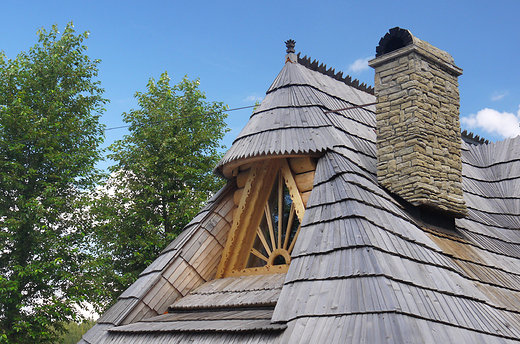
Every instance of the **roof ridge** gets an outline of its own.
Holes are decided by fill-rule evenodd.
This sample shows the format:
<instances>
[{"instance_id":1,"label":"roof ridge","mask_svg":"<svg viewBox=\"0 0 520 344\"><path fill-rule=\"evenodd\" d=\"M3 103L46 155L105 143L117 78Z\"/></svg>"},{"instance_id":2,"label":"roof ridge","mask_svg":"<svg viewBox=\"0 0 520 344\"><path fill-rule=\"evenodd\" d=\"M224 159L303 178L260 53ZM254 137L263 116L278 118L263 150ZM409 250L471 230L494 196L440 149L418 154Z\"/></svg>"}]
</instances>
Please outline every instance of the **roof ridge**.
<instances>
[{"instance_id":1,"label":"roof ridge","mask_svg":"<svg viewBox=\"0 0 520 344\"><path fill-rule=\"evenodd\" d=\"M465 140L467 143L476 145L481 144L489 144L489 140L488 140L483 137L479 137L479 135L474 135L474 133L472 132L468 132L466 129L461 132L461 135L464 140L465 138Z\"/></svg>"},{"instance_id":2,"label":"roof ridge","mask_svg":"<svg viewBox=\"0 0 520 344\"><path fill-rule=\"evenodd\" d=\"M359 79L352 79L352 77L347 74L344 78L342 70L336 73L334 68L329 68L327 69L326 65L316 60L311 61L311 58L306 55L302 58L301 55L301 51L297 55L298 63L307 68L311 70L319 72L323 74L331 77L335 79L359 90L374 95L374 87L370 86L365 83L360 83Z\"/></svg>"}]
</instances>

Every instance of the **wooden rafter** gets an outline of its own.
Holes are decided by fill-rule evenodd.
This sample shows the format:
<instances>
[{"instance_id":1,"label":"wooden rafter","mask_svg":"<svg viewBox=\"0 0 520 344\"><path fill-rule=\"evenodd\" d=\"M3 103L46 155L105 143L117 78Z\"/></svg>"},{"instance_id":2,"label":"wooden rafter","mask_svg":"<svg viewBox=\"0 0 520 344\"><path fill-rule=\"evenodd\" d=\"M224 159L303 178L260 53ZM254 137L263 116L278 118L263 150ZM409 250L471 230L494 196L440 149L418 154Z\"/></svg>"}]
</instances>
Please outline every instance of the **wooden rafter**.
<instances>
[{"instance_id":1,"label":"wooden rafter","mask_svg":"<svg viewBox=\"0 0 520 344\"><path fill-rule=\"evenodd\" d=\"M279 177L278 180L278 237L276 249L281 247L281 243L283 227L283 201L284 203L283 196L283 185L284 187L283 181L281 177Z\"/></svg>"},{"instance_id":2,"label":"wooden rafter","mask_svg":"<svg viewBox=\"0 0 520 344\"><path fill-rule=\"evenodd\" d=\"M226 243L218 269L217 276L219 278L225 276L226 272L230 270L234 262L231 252L238 234L238 230L241 226L247 199L253 188L254 183L261 168L261 163L258 163L250 169L246 184L236 212L233 218L233 222Z\"/></svg>"},{"instance_id":3,"label":"wooden rafter","mask_svg":"<svg viewBox=\"0 0 520 344\"><path fill-rule=\"evenodd\" d=\"M252 254L263 260L263 261L268 262L269 260L270 259L266 257L260 252L254 248L251 248L251 254Z\"/></svg>"},{"instance_id":4,"label":"wooden rafter","mask_svg":"<svg viewBox=\"0 0 520 344\"><path fill-rule=\"evenodd\" d=\"M287 229L293 228L292 227L292 226L294 219L295 212L294 201L291 205L290 213L287 225ZM287 250L288 240L289 242L290 235L289 231L287 231L285 237L283 248L283 249Z\"/></svg>"},{"instance_id":5,"label":"wooden rafter","mask_svg":"<svg viewBox=\"0 0 520 344\"><path fill-rule=\"evenodd\" d=\"M276 176L276 171L280 169L278 160L263 160L254 163L251 168L234 218L232 227L230 231L219 267L217 277L225 277L229 276L231 271L244 268L248 260L255 237L256 230L264 213L256 211L258 205L264 205L269 195L264 192L265 189L270 189Z\"/></svg>"},{"instance_id":6,"label":"wooden rafter","mask_svg":"<svg viewBox=\"0 0 520 344\"><path fill-rule=\"evenodd\" d=\"M272 222L270 220L272 216L270 210L269 205L267 204L265 204L265 213L267 220L268 218L267 223L269 231L271 242L271 247L274 249L272 250L276 249L276 245L274 229Z\"/></svg>"},{"instance_id":7,"label":"wooden rafter","mask_svg":"<svg viewBox=\"0 0 520 344\"><path fill-rule=\"evenodd\" d=\"M264 248L268 254L269 255L271 255L272 251L269 246L263 233L260 228L259 226L257 229L257 234L261 241Z\"/></svg>"},{"instance_id":8,"label":"wooden rafter","mask_svg":"<svg viewBox=\"0 0 520 344\"><path fill-rule=\"evenodd\" d=\"M296 211L296 214L301 223L303 220L303 216L305 212L305 208L302 201L301 195L299 191L290 168L286 160L287 159L283 159L281 166L281 171L288 189Z\"/></svg>"},{"instance_id":9,"label":"wooden rafter","mask_svg":"<svg viewBox=\"0 0 520 344\"><path fill-rule=\"evenodd\" d=\"M300 225L297 230L294 237L288 250L289 253L293 253L292 252L294 248L294 246L298 237L299 233L301 229L301 225Z\"/></svg>"}]
</instances>

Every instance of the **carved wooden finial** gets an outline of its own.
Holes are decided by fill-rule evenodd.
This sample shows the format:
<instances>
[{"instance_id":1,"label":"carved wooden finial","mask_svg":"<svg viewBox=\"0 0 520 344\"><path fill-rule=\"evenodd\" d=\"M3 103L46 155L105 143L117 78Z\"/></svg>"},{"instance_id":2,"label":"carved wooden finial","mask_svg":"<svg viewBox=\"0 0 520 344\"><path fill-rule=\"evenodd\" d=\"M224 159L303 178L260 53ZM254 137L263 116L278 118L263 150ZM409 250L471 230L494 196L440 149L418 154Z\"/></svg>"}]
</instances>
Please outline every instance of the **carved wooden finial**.
<instances>
[{"instance_id":1,"label":"carved wooden finial","mask_svg":"<svg viewBox=\"0 0 520 344\"><path fill-rule=\"evenodd\" d=\"M295 44L297 42L291 39L290 39L285 42L287 50L286 49L286 53L295 53Z\"/></svg>"}]
</instances>

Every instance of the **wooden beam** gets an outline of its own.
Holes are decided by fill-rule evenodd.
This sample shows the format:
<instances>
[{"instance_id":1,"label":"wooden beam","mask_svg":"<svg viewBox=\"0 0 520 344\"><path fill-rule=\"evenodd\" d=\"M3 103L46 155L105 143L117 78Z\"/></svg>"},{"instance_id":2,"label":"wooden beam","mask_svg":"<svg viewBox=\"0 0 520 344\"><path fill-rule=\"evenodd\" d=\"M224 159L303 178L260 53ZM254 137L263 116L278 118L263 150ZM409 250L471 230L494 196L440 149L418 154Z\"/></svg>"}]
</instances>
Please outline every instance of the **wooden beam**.
<instances>
[{"instance_id":1,"label":"wooden beam","mask_svg":"<svg viewBox=\"0 0 520 344\"><path fill-rule=\"evenodd\" d=\"M294 219L295 211L295 207L293 202L291 205L290 213L286 229L285 234L285 238L284 242L283 249L287 250L287 247L290 235L291 229Z\"/></svg>"},{"instance_id":2,"label":"wooden beam","mask_svg":"<svg viewBox=\"0 0 520 344\"><path fill-rule=\"evenodd\" d=\"M276 249L276 244L274 230L272 220L272 215L270 211L269 203L266 203L265 205L265 209L266 221L268 226L271 242L272 248L273 246L273 250Z\"/></svg>"},{"instance_id":3,"label":"wooden beam","mask_svg":"<svg viewBox=\"0 0 520 344\"><path fill-rule=\"evenodd\" d=\"M271 160L266 162L259 175L256 182L254 196L251 203L248 202L248 208L246 214L245 221L242 223L243 229L237 242L236 261L234 265L234 269L241 269L245 268L250 254L250 250L254 243L256 237L255 235L256 229L260 224L265 212L261 212L262 206L266 204L275 179L280 165L279 160Z\"/></svg>"},{"instance_id":4,"label":"wooden beam","mask_svg":"<svg viewBox=\"0 0 520 344\"><path fill-rule=\"evenodd\" d=\"M305 212L305 208L302 201L300 193L295 182L290 168L288 164L287 160L283 159L282 162L281 170L290 194L292 200L295 207L296 214L301 223L303 221L303 217Z\"/></svg>"},{"instance_id":5,"label":"wooden beam","mask_svg":"<svg viewBox=\"0 0 520 344\"><path fill-rule=\"evenodd\" d=\"M240 201L243 195L245 188L239 188L241 189L237 189L234 194L234 203L237 207L240 203Z\"/></svg>"},{"instance_id":6,"label":"wooden beam","mask_svg":"<svg viewBox=\"0 0 520 344\"><path fill-rule=\"evenodd\" d=\"M242 197L240 201L236 212L234 213L232 226L228 234L226 245L223 251L221 261L220 261L216 277L219 278L223 277L226 273L226 272L231 270L230 268L232 257L232 251L241 223L242 216L246 207L247 197L252 190L256 179L259 172L262 166L259 162L258 164L250 169L248 179L244 188L244 192L242 193Z\"/></svg>"},{"instance_id":7,"label":"wooden beam","mask_svg":"<svg viewBox=\"0 0 520 344\"><path fill-rule=\"evenodd\" d=\"M282 242L281 244L282 239L283 223L284 198L283 200L284 187L284 183L281 174L280 174L278 178L278 237L277 244L276 248L281 248Z\"/></svg>"},{"instance_id":8,"label":"wooden beam","mask_svg":"<svg viewBox=\"0 0 520 344\"><path fill-rule=\"evenodd\" d=\"M266 257L260 252L253 247L252 249L251 247L251 254L252 254L259 258L267 263L269 260L270 259Z\"/></svg>"},{"instance_id":9,"label":"wooden beam","mask_svg":"<svg viewBox=\"0 0 520 344\"><path fill-rule=\"evenodd\" d=\"M289 254L293 254L292 253L293 250L297 239L300 231L301 229L301 223L300 226L298 228L294 238L293 239L290 246L288 250Z\"/></svg>"},{"instance_id":10,"label":"wooden beam","mask_svg":"<svg viewBox=\"0 0 520 344\"><path fill-rule=\"evenodd\" d=\"M279 167L279 162L276 160L264 160L254 163L249 172L248 178L241 197L235 217L230 231L219 267L217 278L230 276L231 271L243 269L247 263L256 235L256 230L263 216L263 212L258 210L263 208L268 199L273 182Z\"/></svg>"},{"instance_id":11,"label":"wooden beam","mask_svg":"<svg viewBox=\"0 0 520 344\"><path fill-rule=\"evenodd\" d=\"M269 256L272 252L262 231L260 227L258 227L257 230L257 234L259 238L262 243L264 248Z\"/></svg>"},{"instance_id":12,"label":"wooden beam","mask_svg":"<svg viewBox=\"0 0 520 344\"><path fill-rule=\"evenodd\" d=\"M316 163L314 158L307 156L305 157L299 157L289 158L289 163L292 170L295 174L298 174L306 172L313 171L316 169Z\"/></svg>"},{"instance_id":13,"label":"wooden beam","mask_svg":"<svg viewBox=\"0 0 520 344\"><path fill-rule=\"evenodd\" d=\"M237 207L240 203L240 199L241 200L244 193L245 188L241 188L243 189L237 189L237 190L233 196L233 201Z\"/></svg>"},{"instance_id":14,"label":"wooden beam","mask_svg":"<svg viewBox=\"0 0 520 344\"><path fill-rule=\"evenodd\" d=\"M243 171L238 174L236 180L238 189L239 188L244 188L246 184L249 174L249 169L244 171Z\"/></svg>"},{"instance_id":15,"label":"wooden beam","mask_svg":"<svg viewBox=\"0 0 520 344\"><path fill-rule=\"evenodd\" d=\"M246 268L238 270L235 270L230 273L229 276L242 276L261 275L279 273L285 273L288 271L289 265L276 265L274 266L270 265L272 266L267 266L252 268Z\"/></svg>"},{"instance_id":16,"label":"wooden beam","mask_svg":"<svg viewBox=\"0 0 520 344\"><path fill-rule=\"evenodd\" d=\"M305 208L307 207L307 203L310 197L312 190L310 191L308 191L301 194L303 205L304 203Z\"/></svg>"},{"instance_id":17,"label":"wooden beam","mask_svg":"<svg viewBox=\"0 0 520 344\"><path fill-rule=\"evenodd\" d=\"M314 171L309 171L304 173L298 174L294 176L295 181L298 187L298 189L301 193L312 190L313 188L313 184L315 175L315 171L313 170Z\"/></svg>"},{"instance_id":18,"label":"wooden beam","mask_svg":"<svg viewBox=\"0 0 520 344\"><path fill-rule=\"evenodd\" d=\"M248 163L242 164L239 166L239 170L241 171L245 171L250 169L252 166L254 162L250 162Z\"/></svg>"},{"instance_id":19,"label":"wooden beam","mask_svg":"<svg viewBox=\"0 0 520 344\"><path fill-rule=\"evenodd\" d=\"M302 154L294 154L288 155L285 154L281 155L261 155L248 158L244 159L240 159L235 161L230 162L225 165L221 167L222 172L226 178L231 179L232 177L232 170L238 167L241 170L245 170L249 167L251 163L268 160L274 160L280 158L302 158ZM317 158L323 154L317 153L311 153L308 155L312 158Z\"/></svg>"}]
</instances>

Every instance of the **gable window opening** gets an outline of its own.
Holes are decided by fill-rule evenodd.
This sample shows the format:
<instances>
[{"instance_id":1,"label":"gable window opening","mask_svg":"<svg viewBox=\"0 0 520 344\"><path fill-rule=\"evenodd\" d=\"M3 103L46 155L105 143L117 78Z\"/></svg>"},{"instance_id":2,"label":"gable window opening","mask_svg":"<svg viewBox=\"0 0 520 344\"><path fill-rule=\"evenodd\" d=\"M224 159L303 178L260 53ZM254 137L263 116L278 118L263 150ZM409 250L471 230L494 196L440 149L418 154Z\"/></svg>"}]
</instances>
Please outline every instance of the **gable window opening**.
<instances>
[{"instance_id":1,"label":"gable window opening","mask_svg":"<svg viewBox=\"0 0 520 344\"><path fill-rule=\"evenodd\" d=\"M293 203L287 187L279 171L275 181L269 198L264 207L264 214L261 222L257 229L256 236L246 268L262 267L268 265L286 265L290 264L291 258L291 254L301 227L300 222L296 214L294 203Z\"/></svg>"},{"instance_id":2,"label":"gable window opening","mask_svg":"<svg viewBox=\"0 0 520 344\"><path fill-rule=\"evenodd\" d=\"M314 158L308 157L296 157L294 158L280 158L261 160L251 164L244 165L236 175L236 180L238 188L235 192L235 203L237 207L233 215L233 224L230 230L218 270L217 278L235 276L280 273L286 273L291 262L291 255L299 235L306 204L312 189L316 165Z\"/></svg>"}]
</instances>

